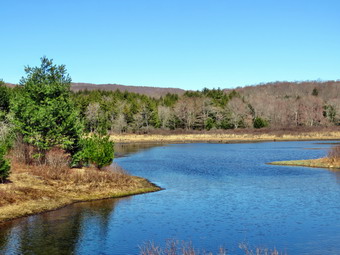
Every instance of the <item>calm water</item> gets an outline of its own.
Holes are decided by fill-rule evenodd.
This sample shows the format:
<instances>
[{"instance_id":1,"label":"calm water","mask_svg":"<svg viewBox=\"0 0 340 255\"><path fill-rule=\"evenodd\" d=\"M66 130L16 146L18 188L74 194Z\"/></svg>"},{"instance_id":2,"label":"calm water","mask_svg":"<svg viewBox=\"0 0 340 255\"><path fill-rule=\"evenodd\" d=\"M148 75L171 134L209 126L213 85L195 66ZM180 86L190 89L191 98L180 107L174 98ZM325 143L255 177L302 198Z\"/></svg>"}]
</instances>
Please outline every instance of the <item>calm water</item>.
<instances>
[{"instance_id":1,"label":"calm water","mask_svg":"<svg viewBox=\"0 0 340 255\"><path fill-rule=\"evenodd\" d=\"M0 226L0 254L139 254L138 244L151 240L163 245L166 239L173 238L181 240L192 241L195 247L215 252L222 245L228 248L230 254L242 254L237 247L239 242L246 242L252 246L275 247L290 254L340 254L340 174L323 169L266 165L265 162L323 157L331 145L327 143L305 142L274 142L270 143L235 144L184 144L150 148L114 160L133 174L145 177L166 189L160 192L135 196L123 199L112 199L72 205L60 210L9 222Z\"/></svg>"}]
</instances>

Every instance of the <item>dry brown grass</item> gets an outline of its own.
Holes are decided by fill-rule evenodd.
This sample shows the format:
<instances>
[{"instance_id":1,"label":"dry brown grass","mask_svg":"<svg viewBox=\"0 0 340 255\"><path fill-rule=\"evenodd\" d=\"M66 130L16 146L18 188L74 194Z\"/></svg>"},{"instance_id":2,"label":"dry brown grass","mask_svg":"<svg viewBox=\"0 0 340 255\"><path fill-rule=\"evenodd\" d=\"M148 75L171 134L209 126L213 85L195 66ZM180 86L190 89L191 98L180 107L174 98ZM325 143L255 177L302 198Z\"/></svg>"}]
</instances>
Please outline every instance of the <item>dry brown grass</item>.
<instances>
[{"instance_id":1,"label":"dry brown grass","mask_svg":"<svg viewBox=\"0 0 340 255\"><path fill-rule=\"evenodd\" d=\"M165 248L163 250L160 246L156 245L152 242L148 242L141 246L140 247L140 254L143 255L212 255L215 253L203 251L194 248L191 242L182 242L175 240L167 240ZM286 255L286 253L280 252L276 249L260 248L258 247L253 249L244 243L240 243L239 247L245 255ZM220 247L217 251L216 255L228 255L226 248Z\"/></svg>"},{"instance_id":2,"label":"dry brown grass","mask_svg":"<svg viewBox=\"0 0 340 255\"><path fill-rule=\"evenodd\" d=\"M338 145L333 147L329 150L328 155L328 157L331 161L336 162L338 162L340 166L340 145Z\"/></svg>"},{"instance_id":3,"label":"dry brown grass","mask_svg":"<svg viewBox=\"0 0 340 255\"><path fill-rule=\"evenodd\" d=\"M66 166L63 161L59 162L57 158L53 159L52 165L28 165L22 162L15 157L12 157L12 173L7 183L0 185L0 222L6 220L50 210L56 209L75 202L115 197L119 197L160 190L160 188L143 178L132 176L127 173L118 166L114 165L102 170L98 170L94 168L78 169L72 169Z\"/></svg>"},{"instance_id":4,"label":"dry brown grass","mask_svg":"<svg viewBox=\"0 0 340 255\"><path fill-rule=\"evenodd\" d=\"M269 163L269 164L276 165L298 166L312 167L321 168L328 168L333 169L337 171L340 170L340 160L335 160L328 158L321 158L319 159L297 160L285 161L278 161Z\"/></svg>"},{"instance_id":5,"label":"dry brown grass","mask_svg":"<svg viewBox=\"0 0 340 255\"><path fill-rule=\"evenodd\" d=\"M137 142L142 143L154 142L165 143L179 143L202 142L227 143L232 142L241 142L272 141L304 140L340 140L340 132L339 128L324 128L316 129L296 128L294 129L282 129L278 130L268 129L249 129L229 130L201 131L181 132L177 131L171 132L170 131L156 134L112 134L111 139L117 143L133 143Z\"/></svg>"},{"instance_id":6,"label":"dry brown grass","mask_svg":"<svg viewBox=\"0 0 340 255\"><path fill-rule=\"evenodd\" d=\"M328 153L328 157L316 159L300 160L282 161L272 162L268 164L279 165L300 166L312 167L323 168L329 168L339 172L340 168L340 146L338 145L331 148Z\"/></svg>"}]
</instances>

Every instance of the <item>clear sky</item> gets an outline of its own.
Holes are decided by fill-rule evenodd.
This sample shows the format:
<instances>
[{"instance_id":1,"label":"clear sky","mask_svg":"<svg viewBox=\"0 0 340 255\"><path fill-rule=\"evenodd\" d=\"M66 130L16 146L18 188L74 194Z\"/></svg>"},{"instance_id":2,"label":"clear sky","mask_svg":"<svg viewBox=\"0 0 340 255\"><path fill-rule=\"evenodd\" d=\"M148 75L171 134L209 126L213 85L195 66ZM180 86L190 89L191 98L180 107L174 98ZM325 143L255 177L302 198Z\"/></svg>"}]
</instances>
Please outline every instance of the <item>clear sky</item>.
<instances>
[{"instance_id":1,"label":"clear sky","mask_svg":"<svg viewBox=\"0 0 340 255\"><path fill-rule=\"evenodd\" d=\"M176 87L187 89L218 88L228 88L280 80L296 81L309 80L340 80L340 0L168 0L28 0L0 0L1 17L0 22L0 78L6 82L17 83L24 74L24 66L28 65L33 66L38 65L41 57L45 55L57 64L65 64L74 82L105 83L116 83L126 85Z\"/></svg>"}]
</instances>

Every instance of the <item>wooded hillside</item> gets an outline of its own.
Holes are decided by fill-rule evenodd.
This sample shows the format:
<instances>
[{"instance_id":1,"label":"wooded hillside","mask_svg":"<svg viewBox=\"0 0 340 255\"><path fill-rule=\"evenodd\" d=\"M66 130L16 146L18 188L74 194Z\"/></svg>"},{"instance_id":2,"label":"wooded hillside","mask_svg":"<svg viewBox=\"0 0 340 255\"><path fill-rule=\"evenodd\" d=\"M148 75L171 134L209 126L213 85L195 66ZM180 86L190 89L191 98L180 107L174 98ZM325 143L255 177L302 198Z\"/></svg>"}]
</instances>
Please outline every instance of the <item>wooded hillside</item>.
<instances>
[{"instance_id":1,"label":"wooded hillside","mask_svg":"<svg viewBox=\"0 0 340 255\"><path fill-rule=\"evenodd\" d=\"M279 128L340 126L340 81L329 81L325 82L311 81L304 82L278 82L233 89L204 89L200 91L186 91L179 89L170 89L171 93L163 88L123 86L119 85L120 91L113 85L94 85L90 86L79 84L73 84L73 98L82 117L87 130L91 132L129 132L146 133L156 129L173 130L177 129L196 130L255 128ZM140 93L130 92L132 87L134 91L143 91Z\"/></svg>"}]
</instances>

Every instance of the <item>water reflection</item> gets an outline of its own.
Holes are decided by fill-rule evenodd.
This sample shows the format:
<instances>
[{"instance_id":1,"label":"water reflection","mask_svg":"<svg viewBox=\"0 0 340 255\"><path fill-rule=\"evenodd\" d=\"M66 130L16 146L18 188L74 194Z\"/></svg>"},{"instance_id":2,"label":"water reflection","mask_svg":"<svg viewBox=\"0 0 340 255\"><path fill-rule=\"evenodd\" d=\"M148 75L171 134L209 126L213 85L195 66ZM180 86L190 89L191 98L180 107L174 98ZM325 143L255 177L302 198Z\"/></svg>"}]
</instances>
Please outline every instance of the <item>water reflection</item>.
<instances>
[{"instance_id":1,"label":"water reflection","mask_svg":"<svg viewBox=\"0 0 340 255\"><path fill-rule=\"evenodd\" d=\"M340 254L340 202L340 173L317 168L277 166L265 164L272 161L318 158L325 156L331 144L323 143L317 145L320 150L304 148L315 148L314 142L287 142L244 144L184 144L159 147L145 144L121 146L124 155L130 155L114 159L117 163L134 175L143 176L165 188L164 191L137 196L126 199L107 200L76 204L58 211L30 217L0 225L0 254L105 254L109 255L138 254L138 246L149 240L162 244L169 238L190 241L198 248L214 252L219 245L227 247L230 254L243 254L238 248L238 243L244 241L253 246L275 247L290 254L309 255ZM139 149L139 153L129 154Z\"/></svg>"},{"instance_id":2,"label":"water reflection","mask_svg":"<svg viewBox=\"0 0 340 255\"><path fill-rule=\"evenodd\" d=\"M115 157L117 158L127 156L140 151L150 149L150 148L164 146L164 144L158 143L136 143L132 144L116 143L115 146Z\"/></svg>"},{"instance_id":3,"label":"water reflection","mask_svg":"<svg viewBox=\"0 0 340 255\"><path fill-rule=\"evenodd\" d=\"M339 184L340 186L340 171L338 170L330 170L334 175L336 179L337 184Z\"/></svg>"},{"instance_id":4,"label":"water reflection","mask_svg":"<svg viewBox=\"0 0 340 255\"><path fill-rule=\"evenodd\" d=\"M107 235L110 221L114 218L115 208L118 203L122 200L128 200L129 198L117 199L103 200L84 203L79 203L69 206L64 209L25 218L12 221L0 225L0 254L73 254L75 253L82 254L81 250L84 244L89 241L92 243L90 247L97 251L101 249L101 237ZM86 240L90 237L91 240Z\"/></svg>"}]
</instances>

